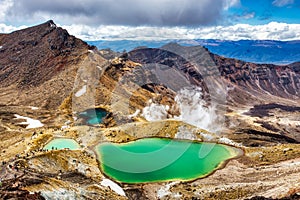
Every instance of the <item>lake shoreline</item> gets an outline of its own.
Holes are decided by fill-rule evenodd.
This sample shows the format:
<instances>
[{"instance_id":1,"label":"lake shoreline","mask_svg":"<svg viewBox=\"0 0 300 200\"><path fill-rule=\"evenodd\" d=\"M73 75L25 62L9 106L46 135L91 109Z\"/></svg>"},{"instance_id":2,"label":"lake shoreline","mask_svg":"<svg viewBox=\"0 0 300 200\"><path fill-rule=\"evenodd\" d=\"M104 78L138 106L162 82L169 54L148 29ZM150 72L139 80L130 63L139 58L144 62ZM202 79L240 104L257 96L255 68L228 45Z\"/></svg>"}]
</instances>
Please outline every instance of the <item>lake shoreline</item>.
<instances>
[{"instance_id":1,"label":"lake shoreline","mask_svg":"<svg viewBox=\"0 0 300 200\"><path fill-rule=\"evenodd\" d=\"M103 167L102 159L100 153L97 152L97 148L101 145L105 144L105 143L109 144L111 142L103 142L99 144L95 145L94 144L93 150L97 156L98 167L105 177L106 177L122 185L142 185L155 183L170 182L176 181L183 182L191 182L207 177L211 175L218 170L223 169L227 164L230 160L236 159L244 155L244 151L243 150L232 145L225 144L221 143L211 142L204 142L191 140L181 139L177 139L161 137L150 137L146 138L141 138L126 142L122 143L118 143L118 142L112 144L117 144L122 146L127 145L136 141L146 139L158 139L169 140L169 141L173 140L177 142L187 142L191 144L202 144L200 145L206 144L210 144L221 145L220 147L224 148L228 151L229 157L223 161L220 161L216 167L212 170L209 172L202 175L198 176L195 178L191 178L185 179L181 177L182 178L175 178L164 180L144 181L133 183L135 182L129 182L121 181L114 177L107 175Z\"/></svg>"}]
</instances>

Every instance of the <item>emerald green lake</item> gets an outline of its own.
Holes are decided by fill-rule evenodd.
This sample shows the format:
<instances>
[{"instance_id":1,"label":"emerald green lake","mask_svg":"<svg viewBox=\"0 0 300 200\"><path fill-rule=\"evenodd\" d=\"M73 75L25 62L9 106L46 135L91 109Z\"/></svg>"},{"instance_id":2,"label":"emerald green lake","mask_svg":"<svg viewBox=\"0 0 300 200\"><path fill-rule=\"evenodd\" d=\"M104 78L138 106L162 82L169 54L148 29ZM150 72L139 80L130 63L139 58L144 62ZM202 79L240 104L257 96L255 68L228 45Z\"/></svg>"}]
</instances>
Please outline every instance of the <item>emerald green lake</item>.
<instances>
[{"instance_id":1,"label":"emerald green lake","mask_svg":"<svg viewBox=\"0 0 300 200\"><path fill-rule=\"evenodd\" d=\"M97 145L95 149L100 163L101 170L108 176L117 181L125 183L137 183L158 182L174 180L188 181L206 176L222 166L226 160L236 157L240 154L240 150L230 146L220 144L191 142L186 140L174 140L163 138L145 138L130 142L118 144L114 143L102 143Z\"/></svg>"},{"instance_id":2,"label":"emerald green lake","mask_svg":"<svg viewBox=\"0 0 300 200\"><path fill-rule=\"evenodd\" d=\"M66 138L56 138L58 139L54 139L47 144L45 144L47 145L43 148L48 150L55 149L63 149L67 148L71 150L75 150L80 149L80 146L75 140Z\"/></svg>"}]
</instances>

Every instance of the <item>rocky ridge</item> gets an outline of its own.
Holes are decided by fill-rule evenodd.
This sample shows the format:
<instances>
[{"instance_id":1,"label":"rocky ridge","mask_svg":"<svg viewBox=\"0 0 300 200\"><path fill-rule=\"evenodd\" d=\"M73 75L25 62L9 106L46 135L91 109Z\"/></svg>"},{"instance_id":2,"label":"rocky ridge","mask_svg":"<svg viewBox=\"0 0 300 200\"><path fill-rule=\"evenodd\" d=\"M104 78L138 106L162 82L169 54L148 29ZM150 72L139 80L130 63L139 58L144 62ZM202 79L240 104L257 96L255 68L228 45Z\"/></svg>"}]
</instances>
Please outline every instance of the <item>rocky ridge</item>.
<instances>
[{"instance_id":1,"label":"rocky ridge","mask_svg":"<svg viewBox=\"0 0 300 200\"><path fill-rule=\"evenodd\" d=\"M159 191L166 191L161 198L170 199L177 197L191 199L243 199L258 196L269 198L285 198L297 196L300 190L299 181L299 108L299 62L287 66L259 65L221 57L210 53L204 47L183 47L176 44L170 44L158 49L141 48L116 57L117 53L100 51L71 36L64 30L56 26L52 20L40 25L8 34L0 35L0 76L0 96L2 101L0 107L0 155L2 159L0 174L1 182L0 197L16 198L23 195L37 199L65 198L92 199L157 199ZM100 184L105 177L100 170L92 147L102 141L125 142L145 137L178 137L183 129L192 134L197 141L207 141L207 136L212 137L215 142L229 143L244 149L244 155L237 159L228 163L227 167L206 178L187 183L182 182L149 184L135 186L118 183L124 190L127 196L121 196L109 188ZM179 114L174 98L181 88L190 85L201 88L208 107L215 103L224 110L226 129L222 135L217 135L180 121L169 119L149 123L141 113L134 114L137 110L142 111L150 102L169 107L167 119ZM73 116L78 112L95 107L104 107L109 113L101 126L84 126ZM63 137L74 138L83 148L77 151L63 150L44 151L42 146L55 137ZM43 123L44 127L29 130L22 124L23 120L15 118L15 114L38 119ZM232 177L232 171L236 171L236 177ZM174 76L179 79L172 80Z\"/></svg>"},{"instance_id":2,"label":"rocky ridge","mask_svg":"<svg viewBox=\"0 0 300 200\"><path fill-rule=\"evenodd\" d=\"M88 49L92 48L82 41L68 34L66 30L56 26L51 20L43 24L6 34L0 38L0 46L3 46L0 50L0 85L2 104L30 104L38 107L47 106L50 108L57 107L62 101L72 90L77 68L76 67L87 54Z\"/></svg>"}]
</instances>

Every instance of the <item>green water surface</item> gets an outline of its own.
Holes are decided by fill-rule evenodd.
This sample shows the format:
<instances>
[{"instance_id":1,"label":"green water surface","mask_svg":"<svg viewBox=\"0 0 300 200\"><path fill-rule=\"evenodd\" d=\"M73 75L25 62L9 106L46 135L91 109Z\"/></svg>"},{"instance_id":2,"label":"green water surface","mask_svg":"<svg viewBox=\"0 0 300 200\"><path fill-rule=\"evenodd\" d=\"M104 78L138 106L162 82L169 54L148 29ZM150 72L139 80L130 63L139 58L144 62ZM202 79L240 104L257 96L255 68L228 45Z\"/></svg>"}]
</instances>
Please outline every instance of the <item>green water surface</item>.
<instances>
[{"instance_id":1,"label":"green water surface","mask_svg":"<svg viewBox=\"0 0 300 200\"><path fill-rule=\"evenodd\" d=\"M125 183L137 183L158 182L174 180L188 181L203 177L211 173L218 168L227 160L235 157L239 154L239 150L233 147L225 145L212 143L204 143L192 142L185 140L174 140L163 138L144 138L132 142L119 144L111 143L102 143L95 147L102 171L108 176L117 181Z\"/></svg>"},{"instance_id":2,"label":"green water surface","mask_svg":"<svg viewBox=\"0 0 300 200\"><path fill-rule=\"evenodd\" d=\"M80 149L80 146L75 140L66 138L56 138L58 139L54 139L47 144L46 145L44 148L45 149L51 150L52 149L62 149L67 148L71 150L76 150Z\"/></svg>"}]
</instances>

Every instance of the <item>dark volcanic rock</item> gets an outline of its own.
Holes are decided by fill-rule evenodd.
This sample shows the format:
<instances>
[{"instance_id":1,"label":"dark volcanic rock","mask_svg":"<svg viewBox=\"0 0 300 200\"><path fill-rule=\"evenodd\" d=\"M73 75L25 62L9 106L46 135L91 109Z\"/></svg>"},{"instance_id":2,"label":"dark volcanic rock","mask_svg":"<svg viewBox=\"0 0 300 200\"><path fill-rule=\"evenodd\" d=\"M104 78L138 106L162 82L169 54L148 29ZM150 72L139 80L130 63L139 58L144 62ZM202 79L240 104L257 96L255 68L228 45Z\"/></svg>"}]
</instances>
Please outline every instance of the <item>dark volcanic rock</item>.
<instances>
[{"instance_id":1,"label":"dark volcanic rock","mask_svg":"<svg viewBox=\"0 0 300 200\"><path fill-rule=\"evenodd\" d=\"M201 47L183 47L173 43L171 43L158 49L152 48L139 48L132 51L128 53L128 58L133 61L141 64L145 67L151 68L151 70L155 72L155 76L156 76L159 83L176 92L185 87L190 86L196 86L201 88L202 92L203 98L209 101L211 97L210 90L209 86L212 86L209 81L207 82L209 76L217 72L210 69L214 67L214 63L210 63L209 61L212 61L207 50Z\"/></svg>"},{"instance_id":2,"label":"dark volcanic rock","mask_svg":"<svg viewBox=\"0 0 300 200\"><path fill-rule=\"evenodd\" d=\"M232 87L234 89L228 93L232 101L242 105L248 104L262 97L262 101L266 100L266 96L275 96L280 98L299 99L300 95L300 63L294 63L289 65L283 66L268 64L257 64L245 62L234 59L225 58L208 52L205 48L199 47L184 47L172 43L158 49L152 48L142 48L136 49L128 53L128 58L143 65L156 64L156 66L163 65L176 70L187 78L191 84L201 87L206 94L210 93L214 90L226 90L226 87ZM223 79L220 83L212 84L215 86L210 88L207 77L212 76L212 82L216 82L221 81L215 79ZM172 80L175 84L180 84L180 81ZM223 85L223 88L215 88L219 85Z\"/></svg>"},{"instance_id":3,"label":"dark volcanic rock","mask_svg":"<svg viewBox=\"0 0 300 200\"><path fill-rule=\"evenodd\" d=\"M0 91L3 104L20 105L31 105L39 107L52 108L57 108L65 98L69 96L73 89L78 66L88 54L88 50L93 48L82 41L72 36L65 30L56 26L52 20L36 26L13 32L9 34L0 35L0 46L2 46L0 50Z\"/></svg>"},{"instance_id":4,"label":"dark volcanic rock","mask_svg":"<svg viewBox=\"0 0 300 200\"><path fill-rule=\"evenodd\" d=\"M274 103L272 104L256 105L248 111L250 112L245 114L248 114L255 117L261 117L270 116L269 112L270 110L279 109L283 111L290 112L300 112L300 107L293 106L289 106L277 104Z\"/></svg>"},{"instance_id":5,"label":"dark volcanic rock","mask_svg":"<svg viewBox=\"0 0 300 200\"><path fill-rule=\"evenodd\" d=\"M46 23L25 29L16 31L10 34L5 35L0 38L0 43L2 47L0 53L0 82L2 86L8 86L17 83L19 87L37 86L50 79L61 71L64 70L67 65L76 60L83 50L88 48L88 45L84 42L74 37L69 35L67 31L61 28L56 26L52 20L46 22Z\"/></svg>"},{"instance_id":6,"label":"dark volcanic rock","mask_svg":"<svg viewBox=\"0 0 300 200\"><path fill-rule=\"evenodd\" d=\"M287 197L272 199L274 198L268 198L260 196L253 197L249 199L245 199L248 200L298 200L300 199L300 195L296 194L292 194L294 195L291 195Z\"/></svg>"},{"instance_id":7,"label":"dark volcanic rock","mask_svg":"<svg viewBox=\"0 0 300 200\"><path fill-rule=\"evenodd\" d=\"M177 70L187 77L191 84L196 85L205 89L206 92L208 92L203 80L202 75L197 70L195 66L183 57L170 51L169 51L162 49L157 49L147 48L145 49L137 49L130 52L129 53L129 58L135 62L137 62L143 64L160 64ZM172 80L173 83L179 84L176 80ZM170 83L171 85L171 82L167 82ZM167 70L169 69L164 69Z\"/></svg>"},{"instance_id":8,"label":"dark volcanic rock","mask_svg":"<svg viewBox=\"0 0 300 200\"><path fill-rule=\"evenodd\" d=\"M215 55L212 54L212 57L216 63L219 68L220 72L224 78L228 80L234 84L239 86L247 91L254 93L259 93L270 94L275 96L294 99L300 97L300 63L294 63L289 65L283 66L268 64L257 64L245 62L234 59L230 59Z\"/></svg>"}]
</instances>

